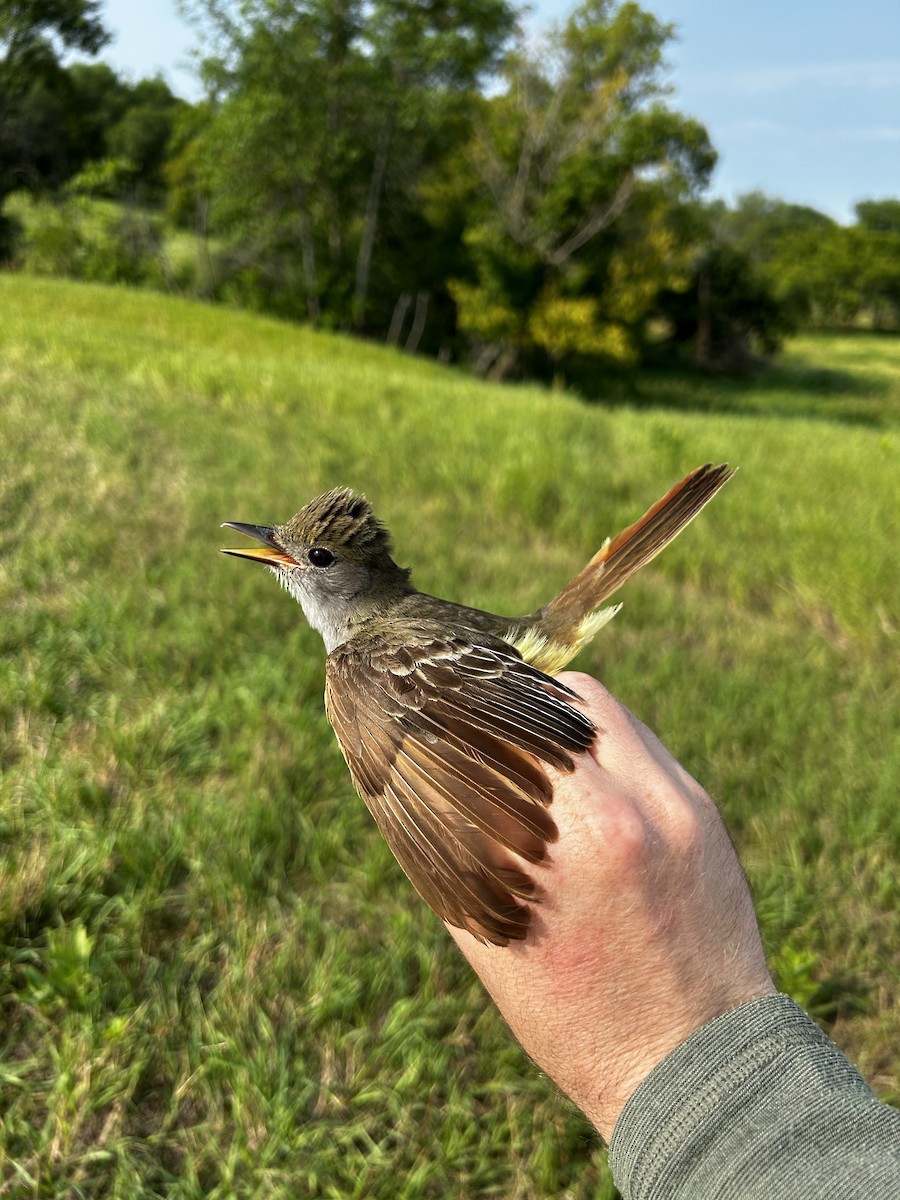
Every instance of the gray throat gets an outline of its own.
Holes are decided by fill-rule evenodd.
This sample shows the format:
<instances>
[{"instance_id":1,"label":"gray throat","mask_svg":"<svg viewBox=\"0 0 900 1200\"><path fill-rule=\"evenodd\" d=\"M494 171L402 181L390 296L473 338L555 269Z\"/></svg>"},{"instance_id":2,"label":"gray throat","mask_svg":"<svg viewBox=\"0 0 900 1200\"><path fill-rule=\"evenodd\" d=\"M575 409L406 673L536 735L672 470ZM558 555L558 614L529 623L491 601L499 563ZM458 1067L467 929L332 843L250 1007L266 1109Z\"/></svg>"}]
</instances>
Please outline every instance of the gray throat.
<instances>
[{"instance_id":1,"label":"gray throat","mask_svg":"<svg viewBox=\"0 0 900 1200\"><path fill-rule=\"evenodd\" d=\"M352 599L333 595L325 598L315 589L303 586L303 577L298 572L286 571L273 567L273 571L282 585L299 604L309 625L321 635L328 654L349 639L353 631L352 613L355 607Z\"/></svg>"}]
</instances>

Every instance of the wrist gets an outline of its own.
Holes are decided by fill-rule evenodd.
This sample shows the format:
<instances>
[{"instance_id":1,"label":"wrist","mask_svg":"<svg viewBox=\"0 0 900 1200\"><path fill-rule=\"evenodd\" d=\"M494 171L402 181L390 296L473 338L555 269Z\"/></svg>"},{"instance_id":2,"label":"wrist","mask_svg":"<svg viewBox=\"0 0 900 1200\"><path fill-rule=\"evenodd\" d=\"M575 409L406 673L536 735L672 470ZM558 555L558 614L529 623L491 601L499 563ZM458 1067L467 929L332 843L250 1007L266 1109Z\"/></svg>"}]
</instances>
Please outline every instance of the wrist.
<instances>
[{"instance_id":1,"label":"wrist","mask_svg":"<svg viewBox=\"0 0 900 1200\"><path fill-rule=\"evenodd\" d=\"M746 1003L777 994L777 989L769 978L745 992L721 997L718 1003L712 1003L702 1010L694 1010L673 1020L670 1015L664 1026L648 1031L621 1053L617 1062L606 1065L606 1081L596 1092L590 1106L579 1105L605 1142L609 1144L618 1119L631 1097L652 1071L680 1046L711 1021Z\"/></svg>"}]
</instances>

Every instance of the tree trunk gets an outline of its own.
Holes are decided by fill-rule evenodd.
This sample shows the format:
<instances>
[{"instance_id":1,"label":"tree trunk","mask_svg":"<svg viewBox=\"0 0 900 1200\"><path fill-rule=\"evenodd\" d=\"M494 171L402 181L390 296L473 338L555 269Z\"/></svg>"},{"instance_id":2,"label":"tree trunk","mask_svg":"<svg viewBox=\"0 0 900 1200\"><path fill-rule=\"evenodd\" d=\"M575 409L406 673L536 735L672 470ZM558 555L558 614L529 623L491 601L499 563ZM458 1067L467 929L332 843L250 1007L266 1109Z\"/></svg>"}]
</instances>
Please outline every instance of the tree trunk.
<instances>
[{"instance_id":1,"label":"tree trunk","mask_svg":"<svg viewBox=\"0 0 900 1200\"><path fill-rule=\"evenodd\" d=\"M367 199L362 236L357 261L355 288L353 303L353 325L358 330L363 328L368 294L372 257L377 234L381 200L386 174L392 123L388 115L383 122L379 133Z\"/></svg>"},{"instance_id":2,"label":"tree trunk","mask_svg":"<svg viewBox=\"0 0 900 1200\"><path fill-rule=\"evenodd\" d=\"M417 295L413 323L405 345L405 351L411 354L416 353L426 322L429 299L429 293L419 291Z\"/></svg>"},{"instance_id":3,"label":"tree trunk","mask_svg":"<svg viewBox=\"0 0 900 1200\"><path fill-rule=\"evenodd\" d=\"M411 293L405 292L400 295L395 306L388 332L386 338L386 343L391 346L398 346L403 327L412 300Z\"/></svg>"},{"instance_id":4,"label":"tree trunk","mask_svg":"<svg viewBox=\"0 0 900 1200\"><path fill-rule=\"evenodd\" d=\"M494 382L502 382L510 377L517 365L518 357L516 351L510 347L503 347L497 356L485 376L487 380Z\"/></svg>"},{"instance_id":5,"label":"tree trunk","mask_svg":"<svg viewBox=\"0 0 900 1200\"><path fill-rule=\"evenodd\" d=\"M300 242L307 310L310 321L314 324L318 324L321 314L318 293L318 287L315 245L308 213L302 213L300 219L299 237Z\"/></svg>"},{"instance_id":6,"label":"tree trunk","mask_svg":"<svg viewBox=\"0 0 900 1200\"><path fill-rule=\"evenodd\" d=\"M698 365L706 367L711 364L712 342L710 303L711 299L711 286L708 269L702 266L698 281L698 305L697 330L695 344L695 359Z\"/></svg>"},{"instance_id":7,"label":"tree trunk","mask_svg":"<svg viewBox=\"0 0 900 1200\"><path fill-rule=\"evenodd\" d=\"M212 298L214 288L212 260L209 247L209 197L203 193L197 200L195 218L195 227L198 251L198 272L197 293L203 299L208 300Z\"/></svg>"}]
</instances>

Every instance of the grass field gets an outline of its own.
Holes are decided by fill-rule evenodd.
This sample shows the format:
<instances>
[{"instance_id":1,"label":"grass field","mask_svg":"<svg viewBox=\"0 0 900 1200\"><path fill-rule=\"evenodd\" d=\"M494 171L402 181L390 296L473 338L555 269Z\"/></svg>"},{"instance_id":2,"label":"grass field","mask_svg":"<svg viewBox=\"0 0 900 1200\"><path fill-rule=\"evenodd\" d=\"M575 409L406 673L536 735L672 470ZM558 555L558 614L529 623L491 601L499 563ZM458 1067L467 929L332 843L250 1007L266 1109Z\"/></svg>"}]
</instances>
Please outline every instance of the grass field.
<instances>
[{"instance_id":1,"label":"grass field","mask_svg":"<svg viewBox=\"0 0 900 1200\"><path fill-rule=\"evenodd\" d=\"M600 544L692 466L713 458L740 465L738 477L679 541L622 593L625 609L581 662L649 723L721 804L755 889L767 947L780 984L812 1011L886 1099L900 1100L900 881L900 681L900 341L865 335L798 339L769 377L734 383L660 374L614 384L607 405L528 387L499 388L383 349L156 295L0 275L0 587L2 595L0 840L0 1194L17 1197L418 1198L613 1196L603 1155L589 1128L519 1052L437 920L416 900L354 794L322 711L323 651L294 606L264 573L219 555L221 520L281 521L320 489L346 483L367 490L423 589L502 611L525 611L548 597Z\"/></svg>"}]
</instances>

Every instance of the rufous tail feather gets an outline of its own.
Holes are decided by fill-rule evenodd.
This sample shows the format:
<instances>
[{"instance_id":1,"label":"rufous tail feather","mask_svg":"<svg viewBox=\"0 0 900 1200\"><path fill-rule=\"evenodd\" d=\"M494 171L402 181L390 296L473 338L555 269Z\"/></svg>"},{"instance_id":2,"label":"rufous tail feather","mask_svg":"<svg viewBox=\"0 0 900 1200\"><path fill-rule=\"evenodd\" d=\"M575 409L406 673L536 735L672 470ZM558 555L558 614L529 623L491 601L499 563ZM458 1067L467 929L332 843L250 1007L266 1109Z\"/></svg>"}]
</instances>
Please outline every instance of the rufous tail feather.
<instances>
[{"instance_id":1,"label":"rufous tail feather","mask_svg":"<svg viewBox=\"0 0 900 1200\"><path fill-rule=\"evenodd\" d=\"M633 575L655 557L680 533L735 473L726 465L707 464L694 470L674 486L637 521L606 542L579 574L547 605L535 615L534 623L516 639L516 644L525 659L551 673L562 668L617 611L617 607L595 611Z\"/></svg>"}]
</instances>

